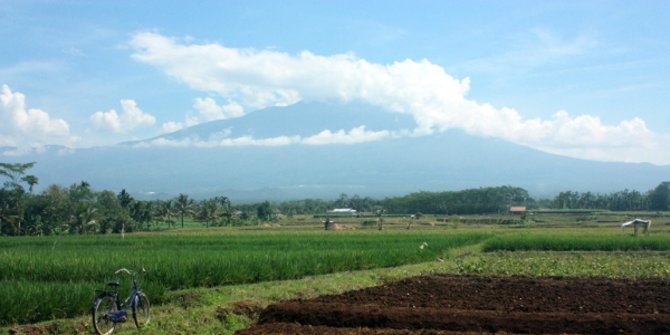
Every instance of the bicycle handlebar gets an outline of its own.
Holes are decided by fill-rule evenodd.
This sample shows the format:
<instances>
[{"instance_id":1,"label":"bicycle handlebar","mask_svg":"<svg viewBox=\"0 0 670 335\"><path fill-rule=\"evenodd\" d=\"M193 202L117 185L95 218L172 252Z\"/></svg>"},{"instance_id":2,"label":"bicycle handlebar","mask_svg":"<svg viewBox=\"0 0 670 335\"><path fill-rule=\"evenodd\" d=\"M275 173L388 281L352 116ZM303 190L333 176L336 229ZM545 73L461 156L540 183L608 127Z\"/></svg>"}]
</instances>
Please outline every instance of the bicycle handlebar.
<instances>
[{"instance_id":1,"label":"bicycle handlebar","mask_svg":"<svg viewBox=\"0 0 670 335\"><path fill-rule=\"evenodd\" d=\"M122 268L117 270L113 273L116 274L118 274L122 272L124 272L128 274L128 275L132 275L132 274L129 270L125 268Z\"/></svg>"}]
</instances>

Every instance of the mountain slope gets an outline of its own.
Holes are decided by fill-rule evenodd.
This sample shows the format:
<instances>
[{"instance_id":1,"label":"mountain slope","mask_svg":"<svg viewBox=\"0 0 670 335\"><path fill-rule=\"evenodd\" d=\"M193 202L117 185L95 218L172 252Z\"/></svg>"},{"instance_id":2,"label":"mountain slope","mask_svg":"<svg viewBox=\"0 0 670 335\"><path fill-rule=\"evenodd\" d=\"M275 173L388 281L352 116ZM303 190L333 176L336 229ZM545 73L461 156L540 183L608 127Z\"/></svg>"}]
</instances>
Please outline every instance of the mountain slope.
<instances>
[{"instance_id":1,"label":"mountain slope","mask_svg":"<svg viewBox=\"0 0 670 335\"><path fill-rule=\"evenodd\" d=\"M379 107L358 103L339 104L331 103L302 102L288 107L272 107L253 112L243 117L207 122L183 129L170 134L160 136L150 139L123 143L128 146L157 139L178 140L185 139L195 139L206 141L210 139L233 138L248 136L256 138L269 138L283 136L298 136L305 137L314 135L324 130L349 130L356 127L365 126L367 130L373 131L390 130L396 131L414 129L416 125L412 117L406 114L390 113Z\"/></svg>"},{"instance_id":2,"label":"mountain slope","mask_svg":"<svg viewBox=\"0 0 670 335\"><path fill-rule=\"evenodd\" d=\"M608 163L580 160L548 154L500 140L472 136L460 131L454 130L430 136L393 138L356 144L261 146L242 146L199 148L137 146L140 141L116 146L74 150L65 154L52 150L26 157L15 157L12 161L38 161L32 172L40 178L40 186L56 183L66 185L85 179L97 189L126 190L137 196L160 195L167 198L183 192L195 197L226 195L237 201L290 199L310 197L335 198L341 193L380 197L403 194L420 190L435 191L502 185L521 186L536 196L549 196L564 190L608 192L626 189L649 190L661 181L670 179L670 167L645 164ZM188 138L207 139L227 128L226 135L232 138L249 135L259 138L286 135L310 136L326 129L335 131L365 125L370 130L390 130L413 129L414 121L405 115L391 114L370 107L369 112L360 113L368 107L360 105L316 104L312 103L258 111L238 119L210 122L167 135L166 139L177 140Z\"/></svg>"}]
</instances>

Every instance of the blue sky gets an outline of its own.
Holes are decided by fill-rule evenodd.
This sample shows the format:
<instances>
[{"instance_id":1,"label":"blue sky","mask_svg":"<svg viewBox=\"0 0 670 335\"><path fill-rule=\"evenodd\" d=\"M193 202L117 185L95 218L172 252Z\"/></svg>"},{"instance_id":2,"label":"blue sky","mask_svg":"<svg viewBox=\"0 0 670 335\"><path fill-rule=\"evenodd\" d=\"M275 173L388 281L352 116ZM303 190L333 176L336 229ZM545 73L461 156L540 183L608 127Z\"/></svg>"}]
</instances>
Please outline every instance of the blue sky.
<instances>
[{"instance_id":1,"label":"blue sky","mask_svg":"<svg viewBox=\"0 0 670 335\"><path fill-rule=\"evenodd\" d=\"M328 130L334 143L346 136L378 141L390 136L420 136L455 128L480 136L496 137L549 152L586 159L670 164L670 17L670 1L238 1L0 1L0 95L0 145L34 149L45 144L61 144L76 147L111 144L127 140L145 138L209 120L238 117L260 108L309 100L359 100L389 109L389 113L411 113L420 125L407 134L367 133L364 128ZM259 141L228 141L237 144L300 143L301 139L255 139Z\"/></svg>"}]
</instances>

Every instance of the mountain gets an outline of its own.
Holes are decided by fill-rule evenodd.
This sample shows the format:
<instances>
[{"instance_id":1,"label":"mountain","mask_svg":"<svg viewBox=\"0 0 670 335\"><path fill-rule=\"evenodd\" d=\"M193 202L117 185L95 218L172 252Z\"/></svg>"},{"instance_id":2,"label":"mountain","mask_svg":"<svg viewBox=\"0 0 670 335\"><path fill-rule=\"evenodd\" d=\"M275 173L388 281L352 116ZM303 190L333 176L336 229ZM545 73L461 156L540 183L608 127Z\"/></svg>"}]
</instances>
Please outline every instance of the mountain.
<instances>
[{"instance_id":1,"label":"mountain","mask_svg":"<svg viewBox=\"0 0 670 335\"><path fill-rule=\"evenodd\" d=\"M175 140L187 139L204 141L249 136L256 138L270 138L282 136L300 136L305 137L314 135L324 130L346 130L365 125L367 130L372 131L392 130L397 131L414 129L416 124L412 117L406 114L390 113L382 108L360 103L350 103L346 104L330 103L303 102L287 107L272 107L253 112L243 117L225 120L220 120L203 123L169 134L145 140L122 143L122 145L133 145L158 139Z\"/></svg>"},{"instance_id":2,"label":"mountain","mask_svg":"<svg viewBox=\"0 0 670 335\"><path fill-rule=\"evenodd\" d=\"M25 156L1 158L5 161L26 162L36 160L37 164L30 172L39 177L41 188L53 183L67 185L85 180L98 190L108 189L119 192L122 188L139 198L163 197L169 198L183 192L197 198L225 195L236 201L300 199L310 197L335 198L342 193L380 198L423 190L438 191L503 185L522 186L534 196L551 196L563 190L609 192L630 189L648 191L664 180L670 180L670 167L647 164L611 163L581 160L549 154L498 139L477 137L455 130L423 137L393 137L376 141L353 144L253 146L197 147L154 146L147 144L157 141L202 141L251 136L258 139L282 136L312 136L326 130L347 130L364 125L368 131L390 130L395 131L410 130L415 127L414 119L406 115L389 113L374 107L358 104L301 103L296 105L259 110L241 118L209 122L156 138L104 147L71 150L53 149Z\"/></svg>"}]
</instances>

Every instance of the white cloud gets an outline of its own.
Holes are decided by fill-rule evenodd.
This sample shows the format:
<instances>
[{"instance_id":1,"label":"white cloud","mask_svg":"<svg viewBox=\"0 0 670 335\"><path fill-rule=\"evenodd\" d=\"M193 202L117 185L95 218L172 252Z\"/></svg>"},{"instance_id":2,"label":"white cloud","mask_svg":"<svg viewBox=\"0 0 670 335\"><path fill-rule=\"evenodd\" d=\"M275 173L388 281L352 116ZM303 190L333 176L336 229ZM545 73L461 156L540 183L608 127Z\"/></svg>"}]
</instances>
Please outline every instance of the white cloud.
<instances>
[{"instance_id":1,"label":"white cloud","mask_svg":"<svg viewBox=\"0 0 670 335\"><path fill-rule=\"evenodd\" d=\"M241 136L243 137L232 138L228 138L217 140L209 140L205 141L197 138L172 139L160 138L154 140L141 142L136 145L136 147L191 147L206 148L221 147L244 146L281 146L299 143L301 138L298 136L282 136L270 138L258 139L248 136Z\"/></svg>"},{"instance_id":2,"label":"white cloud","mask_svg":"<svg viewBox=\"0 0 670 335\"><path fill-rule=\"evenodd\" d=\"M565 112L558 112L549 120L525 118L513 108L499 108L467 98L471 80L465 78L460 80L451 76L441 67L426 60L416 61L407 59L386 65L373 63L350 54L322 56L306 51L293 55L269 50L235 49L212 43L196 44L153 33L138 33L132 39L133 59L153 65L195 89L219 94L233 103L258 108L276 105L288 105L304 99L314 100L337 99L344 101L359 100L382 107L394 112L412 114L418 125L415 134L424 134L458 128L475 135L497 137L546 151L587 159L670 164L670 152L663 149L663 141L668 135L654 134L641 119L624 120L617 125L606 125L599 118L588 115L572 116ZM548 59L555 56L576 54L595 45L591 38L579 37L573 41L563 41L544 31L538 30L534 33L543 45L533 57ZM318 137L314 137L313 141L340 140L345 136L357 136L357 132L345 134L327 132Z\"/></svg>"},{"instance_id":3,"label":"white cloud","mask_svg":"<svg viewBox=\"0 0 670 335\"><path fill-rule=\"evenodd\" d=\"M385 130L381 131L367 131L365 126L359 126L346 131L343 129L333 132L329 130L324 130L314 135L306 137L297 136L282 136L267 138L255 138L251 136L244 136L233 138L229 138L230 132L224 130L222 133L205 140L196 137L179 139L172 139L160 138L149 141L144 141L135 146L142 147L197 147L204 148L221 147L244 146L283 146L295 144L314 145L341 144L351 144L382 140L381 139L405 135Z\"/></svg>"},{"instance_id":4,"label":"white cloud","mask_svg":"<svg viewBox=\"0 0 670 335\"><path fill-rule=\"evenodd\" d=\"M8 85L3 85L0 97L0 146L15 146L23 149L32 147L38 148L45 144L54 144L71 145L78 140L76 137L70 135L70 131L68 123L62 119L54 119L46 112L40 109L27 108L25 95L19 92L13 92Z\"/></svg>"},{"instance_id":5,"label":"white cloud","mask_svg":"<svg viewBox=\"0 0 670 335\"><path fill-rule=\"evenodd\" d=\"M162 126L162 131L165 133L171 133L182 129L184 126L182 123L173 121L168 121L170 122L163 123Z\"/></svg>"},{"instance_id":6,"label":"white cloud","mask_svg":"<svg viewBox=\"0 0 670 335\"><path fill-rule=\"evenodd\" d=\"M184 122L170 121L162 124L162 128L163 132L168 133L177 131L184 128L205 122L235 118L245 115L243 107L239 103L230 102L225 105L218 105L214 99L209 97L205 98L195 98L193 106L197 114L195 115L187 115Z\"/></svg>"},{"instance_id":7,"label":"white cloud","mask_svg":"<svg viewBox=\"0 0 670 335\"><path fill-rule=\"evenodd\" d=\"M367 131L365 126L360 126L354 128L347 132L343 130L333 132L329 130L325 130L313 136L302 139L300 143L315 145L331 144L335 143L340 144L352 144L373 141L384 139L392 136L392 132L387 130L379 131Z\"/></svg>"},{"instance_id":8,"label":"white cloud","mask_svg":"<svg viewBox=\"0 0 670 335\"><path fill-rule=\"evenodd\" d=\"M115 109L105 112L99 111L91 115L90 120L96 129L111 131L117 133L125 133L137 128L152 126L156 121L155 117L143 111L139 108L134 100L127 99L120 101L122 108L122 112L120 116Z\"/></svg>"},{"instance_id":9,"label":"white cloud","mask_svg":"<svg viewBox=\"0 0 670 335\"><path fill-rule=\"evenodd\" d=\"M199 114L198 122L204 122L216 120L227 119L239 117L244 115L244 109L240 104L232 103L222 106L218 105L214 99L208 97L206 98L196 98L193 106Z\"/></svg>"}]
</instances>

